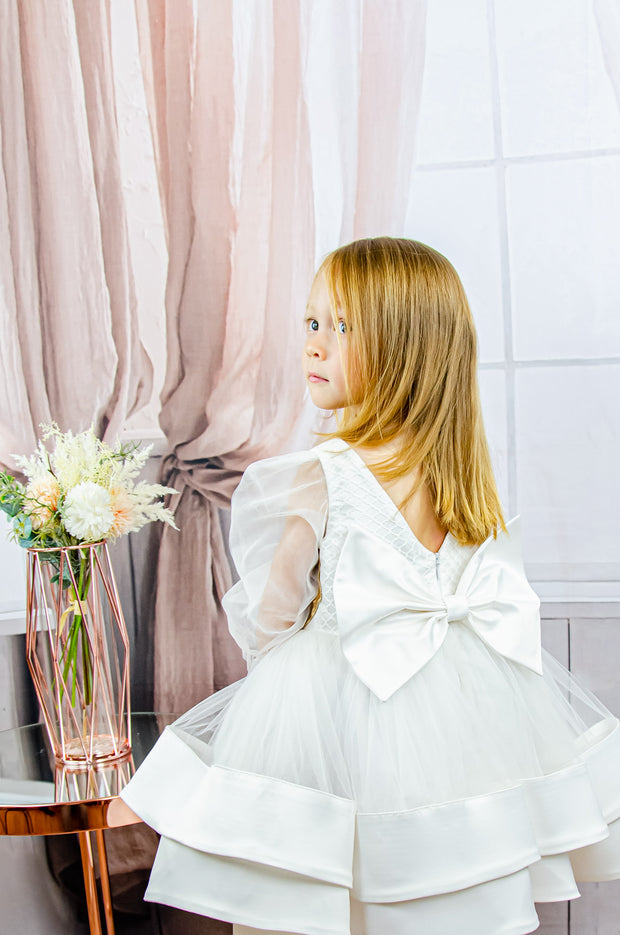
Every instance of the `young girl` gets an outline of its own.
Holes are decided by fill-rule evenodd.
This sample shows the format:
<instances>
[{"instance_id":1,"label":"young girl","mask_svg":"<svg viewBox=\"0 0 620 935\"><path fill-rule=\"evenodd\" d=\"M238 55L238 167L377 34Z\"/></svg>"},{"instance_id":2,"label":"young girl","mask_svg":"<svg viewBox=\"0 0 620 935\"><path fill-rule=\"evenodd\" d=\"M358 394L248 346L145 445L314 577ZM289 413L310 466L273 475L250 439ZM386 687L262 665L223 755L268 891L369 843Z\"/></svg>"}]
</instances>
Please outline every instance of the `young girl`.
<instances>
[{"instance_id":1,"label":"young girl","mask_svg":"<svg viewBox=\"0 0 620 935\"><path fill-rule=\"evenodd\" d=\"M523 575L517 522L504 523L482 425L476 375L476 335L462 284L449 261L428 246L407 240L382 238L351 243L328 256L314 281L305 318L304 371L312 399L319 408L341 411L337 430L314 449L250 465L233 499L231 550L241 579L224 599L230 628L249 662L249 676L204 701L168 729L121 796L133 810L163 835L146 898L235 923L235 933L271 931L320 935L521 935L538 927L534 902L576 898L576 881L620 877L620 730L617 720L540 647L538 601Z\"/></svg>"}]
</instances>

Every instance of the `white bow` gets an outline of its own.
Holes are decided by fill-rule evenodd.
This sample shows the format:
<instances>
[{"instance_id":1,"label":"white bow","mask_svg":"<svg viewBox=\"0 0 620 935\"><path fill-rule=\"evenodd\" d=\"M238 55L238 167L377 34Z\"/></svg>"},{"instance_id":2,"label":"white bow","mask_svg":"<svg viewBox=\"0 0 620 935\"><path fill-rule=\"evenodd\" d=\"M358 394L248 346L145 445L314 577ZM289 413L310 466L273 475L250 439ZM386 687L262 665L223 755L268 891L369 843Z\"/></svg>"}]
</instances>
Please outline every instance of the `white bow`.
<instances>
[{"instance_id":1,"label":"white bow","mask_svg":"<svg viewBox=\"0 0 620 935\"><path fill-rule=\"evenodd\" d=\"M343 653L358 676L380 700L386 700L425 665L441 647L452 621L466 623L487 645L500 654L537 672L542 673L540 634L539 600L527 581L522 563L518 523L516 519L508 524L509 535L500 531L496 539L490 537L475 552L465 568L454 595L442 597L438 582L435 586L420 574L416 566L393 547L358 527L349 529L338 563L334 583L334 596Z\"/></svg>"}]
</instances>

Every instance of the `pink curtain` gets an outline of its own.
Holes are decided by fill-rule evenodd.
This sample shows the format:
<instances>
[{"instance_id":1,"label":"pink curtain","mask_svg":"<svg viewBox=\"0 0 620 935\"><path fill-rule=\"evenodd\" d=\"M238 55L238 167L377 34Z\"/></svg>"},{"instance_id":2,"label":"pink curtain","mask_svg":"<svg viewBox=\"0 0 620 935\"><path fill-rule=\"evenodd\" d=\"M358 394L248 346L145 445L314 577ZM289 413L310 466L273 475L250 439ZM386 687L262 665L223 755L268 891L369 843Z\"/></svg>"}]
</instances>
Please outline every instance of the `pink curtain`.
<instances>
[{"instance_id":1,"label":"pink curtain","mask_svg":"<svg viewBox=\"0 0 620 935\"><path fill-rule=\"evenodd\" d=\"M252 460L277 453L286 445L301 411L304 393L299 364L302 314L315 265L315 212L330 212L320 191L321 112L325 104L343 115L337 154L347 193L335 203L340 234L399 233L404 220L423 65L424 3L360 1L346 5L352 32L344 34L345 57L331 44L331 67L353 78L331 88L331 102L312 94L312 74L321 55L320 39L334 5L324 2L280 0L235 6L227 0L136 0L144 75L153 128L170 257L167 291L168 367L160 420L169 445L163 480L178 491L176 517L180 532L163 529L158 561L155 633L155 705L158 710L179 711L243 674L246 669L227 631L219 600L231 581L217 508L227 506L242 471Z\"/></svg>"},{"instance_id":2,"label":"pink curtain","mask_svg":"<svg viewBox=\"0 0 620 935\"><path fill-rule=\"evenodd\" d=\"M0 423L0 459L8 463L12 452L31 452L40 422L57 421L62 428L83 429L94 421L99 433L115 438L128 414L142 405L150 397L151 365L138 339L136 309L121 182L110 45L109 5L105 0L61 0L53 4L29 0L5 0L0 5L0 308L2 317Z\"/></svg>"},{"instance_id":3,"label":"pink curtain","mask_svg":"<svg viewBox=\"0 0 620 935\"><path fill-rule=\"evenodd\" d=\"M372 0L363 4L359 102L357 190L352 234L354 238L401 233L404 225L412 173L416 126L420 103L423 76L426 0L402 0L388 3Z\"/></svg>"},{"instance_id":4,"label":"pink curtain","mask_svg":"<svg viewBox=\"0 0 620 935\"><path fill-rule=\"evenodd\" d=\"M181 532L163 529L158 566L155 635L155 705L158 710L177 711L244 674L245 666L228 633L219 600L231 582L217 507L226 506L243 469L251 460L278 450L290 431L303 397L303 385L289 367L296 343L298 310L311 275L313 259L312 192L298 54L290 54L286 38L298 46L296 6L280 0L274 18L269 4L247 5L252 24L244 74L235 81L235 53L231 4L226 0L198 1L195 18L190 0L169 4L137 1L146 85L152 113L170 256L167 290L168 370L162 401L161 423L171 449L165 467L166 482L179 491L175 517Z\"/></svg>"}]
</instances>

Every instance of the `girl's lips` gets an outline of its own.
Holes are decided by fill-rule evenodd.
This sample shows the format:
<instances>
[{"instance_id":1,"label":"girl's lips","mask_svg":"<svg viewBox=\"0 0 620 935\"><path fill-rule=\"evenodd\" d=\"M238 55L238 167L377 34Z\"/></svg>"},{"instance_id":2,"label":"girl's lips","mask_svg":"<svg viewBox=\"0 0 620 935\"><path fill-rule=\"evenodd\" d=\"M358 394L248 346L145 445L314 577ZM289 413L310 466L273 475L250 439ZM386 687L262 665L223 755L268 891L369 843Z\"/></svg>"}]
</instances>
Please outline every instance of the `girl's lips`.
<instances>
[{"instance_id":1,"label":"girl's lips","mask_svg":"<svg viewBox=\"0 0 620 935\"><path fill-rule=\"evenodd\" d=\"M309 374L308 375L308 381L311 382L316 383L329 382L328 380L316 374L312 373L311 373Z\"/></svg>"}]
</instances>

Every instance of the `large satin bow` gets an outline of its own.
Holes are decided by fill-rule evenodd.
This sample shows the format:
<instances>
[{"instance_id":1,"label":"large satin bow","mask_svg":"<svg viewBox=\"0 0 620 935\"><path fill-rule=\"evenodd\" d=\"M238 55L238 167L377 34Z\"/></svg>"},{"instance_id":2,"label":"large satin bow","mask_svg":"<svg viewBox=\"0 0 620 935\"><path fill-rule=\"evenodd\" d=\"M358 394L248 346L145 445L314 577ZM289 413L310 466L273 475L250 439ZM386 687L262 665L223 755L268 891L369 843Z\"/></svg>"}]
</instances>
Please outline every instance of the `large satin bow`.
<instances>
[{"instance_id":1,"label":"large satin bow","mask_svg":"<svg viewBox=\"0 0 620 935\"><path fill-rule=\"evenodd\" d=\"M334 596L343 653L358 676L380 700L386 700L425 665L441 647L451 622L464 622L494 651L537 672L542 673L540 638L539 600L527 581L522 563L518 522L513 519L508 525L508 534L500 532L496 539L488 538L473 554L465 569L453 596L442 597L438 584L425 578L415 565L394 548L357 526L349 530L337 566L334 583Z\"/></svg>"}]
</instances>

